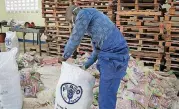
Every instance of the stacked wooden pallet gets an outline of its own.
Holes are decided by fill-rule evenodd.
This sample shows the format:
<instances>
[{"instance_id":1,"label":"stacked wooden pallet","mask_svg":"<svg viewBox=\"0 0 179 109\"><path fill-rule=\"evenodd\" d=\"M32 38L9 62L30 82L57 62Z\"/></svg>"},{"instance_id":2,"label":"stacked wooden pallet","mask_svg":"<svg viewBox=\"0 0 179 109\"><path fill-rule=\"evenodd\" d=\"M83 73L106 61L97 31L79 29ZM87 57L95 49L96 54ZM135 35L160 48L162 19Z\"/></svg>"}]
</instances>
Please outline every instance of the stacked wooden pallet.
<instances>
[{"instance_id":1,"label":"stacked wooden pallet","mask_svg":"<svg viewBox=\"0 0 179 109\"><path fill-rule=\"evenodd\" d=\"M43 16L45 19L45 24L46 30L45 32L47 36L48 46L47 50L47 54L52 56L55 55L61 56L63 52L64 48L65 45L70 35L72 26L65 20L65 15L66 9L71 3L72 5L72 0L62 0L64 1L58 0L42 0L42 12Z\"/></svg>"},{"instance_id":2,"label":"stacked wooden pallet","mask_svg":"<svg viewBox=\"0 0 179 109\"><path fill-rule=\"evenodd\" d=\"M164 32L164 26L160 19L163 15L163 13L161 10L161 1L157 0L150 1L146 0L118 0L117 10L116 19L116 24L120 29L120 30L124 35L124 36L127 41L132 55L136 58L143 61L144 62L146 66L151 66L155 68L155 70L160 70L160 67L162 63L162 59L164 54L164 38L163 40Z\"/></svg>"},{"instance_id":3,"label":"stacked wooden pallet","mask_svg":"<svg viewBox=\"0 0 179 109\"><path fill-rule=\"evenodd\" d=\"M165 43L166 49L166 55L165 57L166 61L166 65L165 63L166 69L164 70L168 71L173 70L178 76L179 74L179 25L178 27L179 23L179 1L177 2L176 2L173 0L168 0L168 2L171 6L171 8L170 8L168 13L165 16L165 24L167 25L165 25L167 32L165 40L166 40L166 45Z\"/></svg>"},{"instance_id":4,"label":"stacked wooden pallet","mask_svg":"<svg viewBox=\"0 0 179 109\"><path fill-rule=\"evenodd\" d=\"M82 8L94 8L98 9L98 10L103 12L105 14L112 20L114 20L113 17L114 17L113 14L113 10L112 3L113 5L113 0L73 0L75 5L76 5Z\"/></svg>"},{"instance_id":5,"label":"stacked wooden pallet","mask_svg":"<svg viewBox=\"0 0 179 109\"><path fill-rule=\"evenodd\" d=\"M65 19L65 11L67 7L71 4L74 4L79 6L83 8L95 8L101 11L107 15L112 19L114 18L113 15L113 9L111 3L112 5L113 0L96 0L98 1L92 0L50 0L42 0L42 4L43 16L45 19L46 34L48 38L47 37L48 45L48 49L47 51L48 55L62 55L64 51L64 47L66 43L69 38L72 28L72 27ZM82 41L82 42L78 48L77 52L78 52L81 54L85 53L86 51L88 52L92 52L91 41L90 37L86 35L85 34L85 38Z\"/></svg>"}]
</instances>

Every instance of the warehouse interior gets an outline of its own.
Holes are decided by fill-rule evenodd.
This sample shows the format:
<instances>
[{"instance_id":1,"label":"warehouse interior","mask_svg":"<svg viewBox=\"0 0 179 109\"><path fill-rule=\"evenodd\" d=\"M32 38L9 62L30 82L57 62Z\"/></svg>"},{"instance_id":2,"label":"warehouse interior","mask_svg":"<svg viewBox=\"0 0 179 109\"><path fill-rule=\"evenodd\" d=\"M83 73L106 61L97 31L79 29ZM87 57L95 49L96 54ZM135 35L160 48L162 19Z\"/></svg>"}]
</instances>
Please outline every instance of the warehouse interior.
<instances>
[{"instance_id":1,"label":"warehouse interior","mask_svg":"<svg viewBox=\"0 0 179 109\"><path fill-rule=\"evenodd\" d=\"M74 5L82 8L95 8L107 16L121 32L128 45L130 58L126 72L127 74L121 80L117 95L116 109L179 109L179 26L179 0L0 0L0 109L85 109L85 104L87 109L100 109L98 101L99 99L100 78L101 74L96 67L97 63L94 64L84 72L90 74L95 80L92 89L87 89L92 91L93 96L80 101L80 99L84 99L82 95L80 97L73 93L71 100L76 102L70 104L70 99L67 95L69 102L65 101L63 93L58 92L65 73L64 69L66 68L64 63L59 63L59 59L63 58L65 47L73 31L73 27L74 25L68 22L65 16L67 7ZM76 72L73 67L81 65L86 61L87 61L93 51L92 41L90 35L85 34L80 44L69 59L66 61L69 65L69 72ZM73 73L70 73L68 79L73 80ZM10 59L14 57L16 61L15 63ZM81 80L82 76L78 75L77 79ZM18 52L13 56L14 51ZM88 85L93 83L88 81ZM79 100L81 104L77 104ZM86 99L92 99L91 101Z\"/></svg>"}]
</instances>

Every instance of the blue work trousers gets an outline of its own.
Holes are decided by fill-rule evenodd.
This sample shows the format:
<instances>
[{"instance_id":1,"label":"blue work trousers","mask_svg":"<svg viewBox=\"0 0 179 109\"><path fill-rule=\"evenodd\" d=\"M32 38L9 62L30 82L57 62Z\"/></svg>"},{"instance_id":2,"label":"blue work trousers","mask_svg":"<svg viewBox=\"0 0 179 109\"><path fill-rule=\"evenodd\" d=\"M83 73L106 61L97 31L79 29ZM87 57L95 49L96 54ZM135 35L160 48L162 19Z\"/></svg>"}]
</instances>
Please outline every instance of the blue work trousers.
<instances>
[{"instance_id":1,"label":"blue work trousers","mask_svg":"<svg viewBox=\"0 0 179 109\"><path fill-rule=\"evenodd\" d=\"M100 77L99 96L99 100L98 98L99 104L99 109L115 109L116 107L117 93L120 83L121 79L126 75L126 71L128 64L129 56L129 52L127 44L124 38L117 28L116 28L112 34L105 40L98 56L98 60L97 67L100 73Z\"/></svg>"}]
</instances>

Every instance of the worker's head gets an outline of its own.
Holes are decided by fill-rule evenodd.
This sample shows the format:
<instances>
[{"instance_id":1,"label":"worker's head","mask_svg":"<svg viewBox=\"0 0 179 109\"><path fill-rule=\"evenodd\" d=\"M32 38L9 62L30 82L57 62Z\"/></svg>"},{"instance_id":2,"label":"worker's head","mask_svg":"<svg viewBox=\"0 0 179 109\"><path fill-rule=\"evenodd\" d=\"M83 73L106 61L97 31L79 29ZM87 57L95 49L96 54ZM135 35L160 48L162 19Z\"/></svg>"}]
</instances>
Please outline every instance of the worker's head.
<instances>
[{"instance_id":1,"label":"worker's head","mask_svg":"<svg viewBox=\"0 0 179 109\"><path fill-rule=\"evenodd\" d=\"M80 9L80 8L74 5L70 5L66 10L66 20L71 23L74 23L77 15L79 13Z\"/></svg>"}]
</instances>

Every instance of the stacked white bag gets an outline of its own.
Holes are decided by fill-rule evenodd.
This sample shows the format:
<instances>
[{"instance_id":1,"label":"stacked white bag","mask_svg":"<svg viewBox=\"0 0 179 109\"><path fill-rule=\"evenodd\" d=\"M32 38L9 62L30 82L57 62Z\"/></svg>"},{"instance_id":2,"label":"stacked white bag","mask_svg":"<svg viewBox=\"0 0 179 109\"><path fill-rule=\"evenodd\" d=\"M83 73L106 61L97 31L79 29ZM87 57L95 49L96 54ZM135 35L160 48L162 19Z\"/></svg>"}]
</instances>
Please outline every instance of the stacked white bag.
<instances>
[{"instance_id":1,"label":"stacked white bag","mask_svg":"<svg viewBox=\"0 0 179 109\"><path fill-rule=\"evenodd\" d=\"M9 31L7 32L6 33L5 43L6 51L10 51L12 48L16 47L18 50L17 57L19 54L19 43L17 35L16 37L16 32Z\"/></svg>"},{"instance_id":2,"label":"stacked white bag","mask_svg":"<svg viewBox=\"0 0 179 109\"><path fill-rule=\"evenodd\" d=\"M58 84L56 88L56 96L55 105L55 109L90 109L93 99L93 89L95 82L95 78L89 73L83 70L78 67L63 62L62 64L61 71L61 75Z\"/></svg>"},{"instance_id":3,"label":"stacked white bag","mask_svg":"<svg viewBox=\"0 0 179 109\"><path fill-rule=\"evenodd\" d=\"M0 109L22 109L22 96L20 82L20 74L18 72L18 67L16 61L17 48L13 48L8 52L1 52L0 55Z\"/></svg>"}]
</instances>

